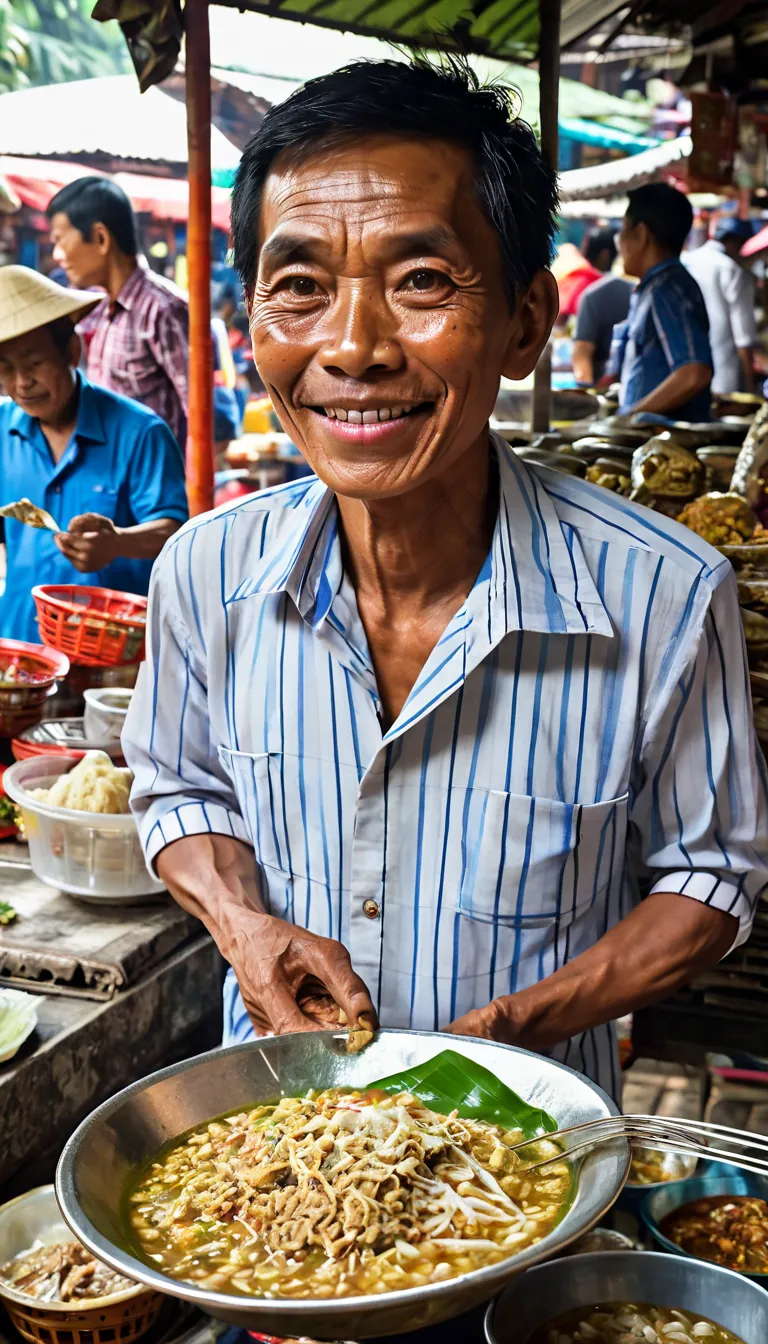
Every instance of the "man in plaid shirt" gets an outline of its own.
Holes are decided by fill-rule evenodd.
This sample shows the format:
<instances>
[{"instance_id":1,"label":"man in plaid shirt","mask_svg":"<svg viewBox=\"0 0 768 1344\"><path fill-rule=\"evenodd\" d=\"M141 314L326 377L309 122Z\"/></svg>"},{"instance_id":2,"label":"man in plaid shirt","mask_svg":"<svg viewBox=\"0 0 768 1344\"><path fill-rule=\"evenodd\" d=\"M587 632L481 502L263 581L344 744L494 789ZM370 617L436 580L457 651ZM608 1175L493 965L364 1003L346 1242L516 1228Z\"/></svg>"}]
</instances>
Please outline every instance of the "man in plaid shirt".
<instances>
[{"instance_id":1,"label":"man in plaid shirt","mask_svg":"<svg viewBox=\"0 0 768 1344\"><path fill-rule=\"evenodd\" d=\"M65 270L69 283L79 288L103 288L107 296L78 327L86 351L88 380L133 399L156 412L170 427L183 451L186 438L188 399L188 312L186 300L172 283L152 273L139 258L135 221L129 198L116 184L105 178L93 176L75 180L54 196L48 207L54 260Z\"/></svg>"}]
</instances>

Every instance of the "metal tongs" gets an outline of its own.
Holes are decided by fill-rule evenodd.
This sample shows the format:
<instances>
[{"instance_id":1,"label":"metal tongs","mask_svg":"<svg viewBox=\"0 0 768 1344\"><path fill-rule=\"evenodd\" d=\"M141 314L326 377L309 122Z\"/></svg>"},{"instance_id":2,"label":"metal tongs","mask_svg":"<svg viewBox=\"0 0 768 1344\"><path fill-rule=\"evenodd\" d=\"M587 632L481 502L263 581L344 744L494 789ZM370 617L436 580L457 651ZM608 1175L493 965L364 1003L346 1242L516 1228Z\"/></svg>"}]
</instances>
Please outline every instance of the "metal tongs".
<instances>
[{"instance_id":1,"label":"metal tongs","mask_svg":"<svg viewBox=\"0 0 768 1344\"><path fill-rule=\"evenodd\" d=\"M627 1139L638 1145L661 1151L720 1160L755 1174L768 1176L768 1137L711 1123L630 1114L622 1116L600 1118L514 1145L510 1150L519 1154L525 1170L534 1171L555 1162L583 1156L599 1144L618 1139ZM536 1148L540 1142L553 1142L561 1148L558 1153L542 1158L537 1155ZM533 1161L525 1162L525 1149L530 1149ZM727 1143L728 1148L712 1146Z\"/></svg>"}]
</instances>

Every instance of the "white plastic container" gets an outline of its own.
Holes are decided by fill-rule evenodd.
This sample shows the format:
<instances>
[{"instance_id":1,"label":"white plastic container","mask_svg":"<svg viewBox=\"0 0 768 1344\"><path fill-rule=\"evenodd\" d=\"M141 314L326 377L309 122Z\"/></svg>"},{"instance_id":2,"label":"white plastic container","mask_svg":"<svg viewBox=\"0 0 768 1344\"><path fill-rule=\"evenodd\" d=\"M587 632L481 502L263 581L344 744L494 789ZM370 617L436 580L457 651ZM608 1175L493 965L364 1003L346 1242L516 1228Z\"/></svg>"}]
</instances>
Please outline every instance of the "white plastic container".
<instances>
[{"instance_id":1,"label":"white plastic container","mask_svg":"<svg viewBox=\"0 0 768 1344\"><path fill-rule=\"evenodd\" d=\"M41 755L17 762L5 771L3 789L21 811L29 847L31 866L37 877L48 885L94 903L107 904L134 903L165 892L164 885L151 877L145 863L135 822L132 816L84 812L54 806L30 796L29 790L50 788L59 776L71 770L78 762L76 757Z\"/></svg>"},{"instance_id":2,"label":"white plastic container","mask_svg":"<svg viewBox=\"0 0 768 1344\"><path fill-rule=\"evenodd\" d=\"M84 734L86 739L92 742L119 741L133 692L132 688L110 687L85 689Z\"/></svg>"}]
</instances>

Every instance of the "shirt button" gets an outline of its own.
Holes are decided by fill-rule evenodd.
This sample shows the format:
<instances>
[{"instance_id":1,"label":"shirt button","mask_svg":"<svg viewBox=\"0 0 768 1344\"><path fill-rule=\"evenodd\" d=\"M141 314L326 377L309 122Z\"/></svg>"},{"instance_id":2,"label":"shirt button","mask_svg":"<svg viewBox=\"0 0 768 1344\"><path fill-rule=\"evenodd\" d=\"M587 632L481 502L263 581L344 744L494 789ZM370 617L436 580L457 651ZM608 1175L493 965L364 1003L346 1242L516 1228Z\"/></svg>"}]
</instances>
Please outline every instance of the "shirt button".
<instances>
[{"instance_id":1,"label":"shirt button","mask_svg":"<svg viewBox=\"0 0 768 1344\"><path fill-rule=\"evenodd\" d=\"M362 909L364 914L370 919L375 919L380 915L379 906L377 902L371 899L367 899L363 903Z\"/></svg>"}]
</instances>

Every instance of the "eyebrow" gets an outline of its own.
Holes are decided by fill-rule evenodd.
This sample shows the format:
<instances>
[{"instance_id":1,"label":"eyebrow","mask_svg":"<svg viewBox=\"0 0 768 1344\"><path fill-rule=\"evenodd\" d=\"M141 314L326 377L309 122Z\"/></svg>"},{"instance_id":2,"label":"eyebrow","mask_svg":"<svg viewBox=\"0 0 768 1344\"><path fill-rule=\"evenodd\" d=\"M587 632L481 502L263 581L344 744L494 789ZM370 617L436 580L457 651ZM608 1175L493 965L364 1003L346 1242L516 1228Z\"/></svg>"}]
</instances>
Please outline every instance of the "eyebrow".
<instances>
[{"instance_id":1,"label":"eyebrow","mask_svg":"<svg viewBox=\"0 0 768 1344\"><path fill-rule=\"evenodd\" d=\"M440 226L399 234L387 240L384 249L387 259L393 261L404 260L421 255L444 255L451 252L455 255L460 245L456 236L451 229ZM324 243L319 238L289 233L281 233L267 240L261 250L261 259L264 265L270 268L299 263L308 263L316 260L319 251L325 251Z\"/></svg>"}]
</instances>

